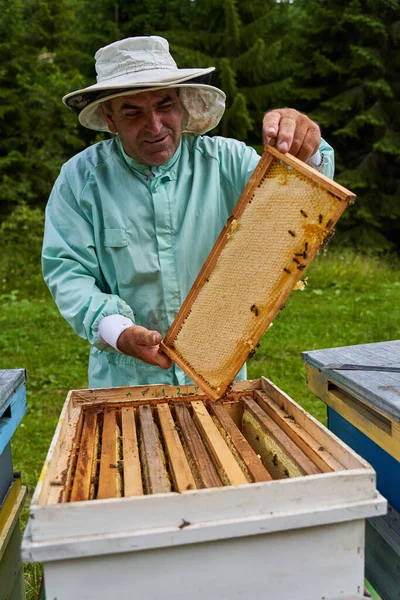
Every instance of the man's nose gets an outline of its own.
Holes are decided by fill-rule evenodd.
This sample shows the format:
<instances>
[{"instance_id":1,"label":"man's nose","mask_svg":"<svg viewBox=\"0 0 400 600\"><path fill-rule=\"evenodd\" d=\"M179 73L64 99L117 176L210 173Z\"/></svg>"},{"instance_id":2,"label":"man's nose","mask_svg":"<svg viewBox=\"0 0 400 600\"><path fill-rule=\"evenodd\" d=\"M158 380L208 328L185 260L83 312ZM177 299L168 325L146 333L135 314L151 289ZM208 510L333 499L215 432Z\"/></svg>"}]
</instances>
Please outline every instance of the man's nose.
<instances>
[{"instance_id":1,"label":"man's nose","mask_svg":"<svg viewBox=\"0 0 400 600\"><path fill-rule=\"evenodd\" d=\"M149 111L146 115L147 119L146 120L146 126L148 130L149 131L154 134L159 133L163 127L161 115L156 111Z\"/></svg>"}]
</instances>

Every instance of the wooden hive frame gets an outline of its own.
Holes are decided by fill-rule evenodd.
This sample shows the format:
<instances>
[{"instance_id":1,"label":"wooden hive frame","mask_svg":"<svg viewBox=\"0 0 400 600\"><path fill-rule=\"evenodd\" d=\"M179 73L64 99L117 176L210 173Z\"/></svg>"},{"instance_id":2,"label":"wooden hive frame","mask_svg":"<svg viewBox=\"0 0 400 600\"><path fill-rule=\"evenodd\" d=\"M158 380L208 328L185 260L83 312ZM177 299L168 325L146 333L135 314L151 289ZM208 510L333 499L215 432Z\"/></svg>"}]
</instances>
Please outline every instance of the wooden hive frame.
<instances>
[{"instance_id":1,"label":"wooden hive frame","mask_svg":"<svg viewBox=\"0 0 400 600\"><path fill-rule=\"evenodd\" d=\"M274 147L266 146L264 154L202 268L164 340L160 346L201 388L213 400L221 398L247 358L251 354L307 268L322 243L332 235L334 226L349 203L354 201L354 194L290 155L279 153Z\"/></svg>"},{"instance_id":2,"label":"wooden hive frame","mask_svg":"<svg viewBox=\"0 0 400 600\"><path fill-rule=\"evenodd\" d=\"M60 504L104 499L138 497L145 495L181 493L208 488L217 488L344 471L360 467L360 463L326 436L323 428L266 378L236 383L224 402L212 402L192 385L186 394L177 395L181 388L154 386L100 390L75 391L69 395L60 423L57 444L49 450L53 459L41 476L39 504Z\"/></svg>"}]
</instances>

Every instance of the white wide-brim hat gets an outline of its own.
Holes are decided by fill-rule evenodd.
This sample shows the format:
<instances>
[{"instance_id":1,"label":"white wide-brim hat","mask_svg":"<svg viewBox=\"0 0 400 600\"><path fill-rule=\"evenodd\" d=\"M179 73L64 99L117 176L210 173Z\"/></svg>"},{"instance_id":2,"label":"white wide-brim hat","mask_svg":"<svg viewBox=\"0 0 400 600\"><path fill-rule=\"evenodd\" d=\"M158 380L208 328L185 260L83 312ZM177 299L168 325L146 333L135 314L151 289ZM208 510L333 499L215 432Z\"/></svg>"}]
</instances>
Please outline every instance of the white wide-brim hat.
<instances>
[{"instance_id":1,"label":"white wide-brim hat","mask_svg":"<svg viewBox=\"0 0 400 600\"><path fill-rule=\"evenodd\" d=\"M97 51L95 55L96 63L97 83L91 86L68 94L62 99L65 104L78 112L80 123L87 128L99 131L109 131L108 123L99 105L108 100L125 95L133 95L142 92L168 88L180 88L179 97L183 112L182 122L186 133L201 134L213 129L219 122L225 110L225 94L220 90L201 81L215 69L213 67L194 69L179 69L169 51L169 45L166 39L156 36L127 38L113 43Z\"/></svg>"}]
</instances>

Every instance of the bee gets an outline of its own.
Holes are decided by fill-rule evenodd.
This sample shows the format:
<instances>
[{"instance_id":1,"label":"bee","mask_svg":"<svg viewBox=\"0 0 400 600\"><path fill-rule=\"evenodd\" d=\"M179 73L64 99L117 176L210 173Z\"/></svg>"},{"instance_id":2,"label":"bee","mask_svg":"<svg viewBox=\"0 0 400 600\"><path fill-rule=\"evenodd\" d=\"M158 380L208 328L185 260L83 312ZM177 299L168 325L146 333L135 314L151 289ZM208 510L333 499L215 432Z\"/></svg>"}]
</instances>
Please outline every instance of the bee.
<instances>
[{"instance_id":1,"label":"bee","mask_svg":"<svg viewBox=\"0 0 400 600\"><path fill-rule=\"evenodd\" d=\"M307 284L307 278L305 278L305 280L300 279L295 285L294 288L295 291L299 290L302 291L304 290Z\"/></svg>"},{"instance_id":2,"label":"bee","mask_svg":"<svg viewBox=\"0 0 400 600\"><path fill-rule=\"evenodd\" d=\"M335 234L335 229L331 229L331 230L324 239L322 245L326 246L334 236Z\"/></svg>"},{"instance_id":3,"label":"bee","mask_svg":"<svg viewBox=\"0 0 400 600\"><path fill-rule=\"evenodd\" d=\"M323 215L321 214L320 213L318 218L319 224L321 224L323 220Z\"/></svg>"},{"instance_id":4,"label":"bee","mask_svg":"<svg viewBox=\"0 0 400 600\"><path fill-rule=\"evenodd\" d=\"M182 522L181 523L178 527L180 528L178 529L182 529L186 527L191 525L191 523L182 518Z\"/></svg>"},{"instance_id":5,"label":"bee","mask_svg":"<svg viewBox=\"0 0 400 600\"><path fill-rule=\"evenodd\" d=\"M299 265L300 263L300 261L296 258L291 259L297 264Z\"/></svg>"},{"instance_id":6,"label":"bee","mask_svg":"<svg viewBox=\"0 0 400 600\"><path fill-rule=\"evenodd\" d=\"M300 270L304 270L306 268L306 264L302 264L298 266L297 269Z\"/></svg>"},{"instance_id":7,"label":"bee","mask_svg":"<svg viewBox=\"0 0 400 600\"><path fill-rule=\"evenodd\" d=\"M300 212L302 215L303 216L306 218L309 216L307 214L304 210L300 209Z\"/></svg>"},{"instance_id":8,"label":"bee","mask_svg":"<svg viewBox=\"0 0 400 600\"><path fill-rule=\"evenodd\" d=\"M304 247L305 251L308 251L308 242L305 242Z\"/></svg>"},{"instance_id":9,"label":"bee","mask_svg":"<svg viewBox=\"0 0 400 600\"><path fill-rule=\"evenodd\" d=\"M295 232L291 231L293 230L288 230L288 233L293 237L295 237L296 236Z\"/></svg>"},{"instance_id":10,"label":"bee","mask_svg":"<svg viewBox=\"0 0 400 600\"><path fill-rule=\"evenodd\" d=\"M250 309L255 315L256 316L260 315L259 314L259 311L256 305L254 304L253 304Z\"/></svg>"},{"instance_id":11,"label":"bee","mask_svg":"<svg viewBox=\"0 0 400 600\"><path fill-rule=\"evenodd\" d=\"M300 253L295 253L295 256L300 257L304 256L303 255L303 252L298 252Z\"/></svg>"},{"instance_id":12,"label":"bee","mask_svg":"<svg viewBox=\"0 0 400 600\"><path fill-rule=\"evenodd\" d=\"M305 250L302 255L304 259L307 259L308 258L308 254Z\"/></svg>"},{"instance_id":13,"label":"bee","mask_svg":"<svg viewBox=\"0 0 400 600\"><path fill-rule=\"evenodd\" d=\"M330 218L326 224L327 229L328 228L332 226L333 222L332 218L331 220Z\"/></svg>"},{"instance_id":14,"label":"bee","mask_svg":"<svg viewBox=\"0 0 400 600\"><path fill-rule=\"evenodd\" d=\"M284 272L289 273L287 274L291 274L291 271L289 269L285 268L283 268Z\"/></svg>"}]
</instances>

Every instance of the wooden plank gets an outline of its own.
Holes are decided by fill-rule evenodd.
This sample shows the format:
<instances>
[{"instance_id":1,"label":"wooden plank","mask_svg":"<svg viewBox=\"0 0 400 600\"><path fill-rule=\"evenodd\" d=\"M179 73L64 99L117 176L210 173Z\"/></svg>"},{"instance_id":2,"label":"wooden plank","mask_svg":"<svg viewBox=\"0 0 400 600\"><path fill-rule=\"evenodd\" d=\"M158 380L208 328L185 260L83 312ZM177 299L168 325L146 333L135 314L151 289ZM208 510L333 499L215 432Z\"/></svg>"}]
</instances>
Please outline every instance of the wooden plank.
<instances>
[{"instance_id":1,"label":"wooden plank","mask_svg":"<svg viewBox=\"0 0 400 600\"><path fill-rule=\"evenodd\" d=\"M123 470L124 492L124 497L143 495L143 489L139 451L137 438L135 416L135 408L131 407L121 408L122 439L123 447Z\"/></svg>"},{"instance_id":2,"label":"wooden plank","mask_svg":"<svg viewBox=\"0 0 400 600\"><path fill-rule=\"evenodd\" d=\"M193 462L194 474L196 481L198 487L207 488L219 487L223 485L220 479L213 463L198 432L196 427L193 422L188 409L186 405L182 403L175 403L175 412L179 427L192 458Z\"/></svg>"},{"instance_id":3,"label":"wooden plank","mask_svg":"<svg viewBox=\"0 0 400 600\"><path fill-rule=\"evenodd\" d=\"M263 464L258 456L251 447L222 404L218 402L214 402L209 405L210 410L217 418L231 443L249 471L252 481L256 482L263 481L271 481L272 477Z\"/></svg>"},{"instance_id":4,"label":"wooden plank","mask_svg":"<svg viewBox=\"0 0 400 600\"><path fill-rule=\"evenodd\" d=\"M189 465L181 442L169 407L167 403L157 405L157 412L169 460L169 464L175 485L175 489L179 492L183 492L192 489L196 489L196 484Z\"/></svg>"},{"instance_id":5,"label":"wooden plank","mask_svg":"<svg viewBox=\"0 0 400 600\"><path fill-rule=\"evenodd\" d=\"M335 434L346 444L370 464L376 473L376 488L388 501L395 508L400 511L400 462L384 450L370 438L359 430L333 409L328 406L328 428Z\"/></svg>"},{"instance_id":6,"label":"wooden plank","mask_svg":"<svg viewBox=\"0 0 400 600\"><path fill-rule=\"evenodd\" d=\"M293 417L280 408L265 392L255 391L254 398L259 405L273 420L304 453L308 458L314 462L322 472L327 472L344 470L344 466L338 461L319 443L298 424Z\"/></svg>"},{"instance_id":7,"label":"wooden plank","mask_svg":"<svg viewBox=\"0 0 400 600\"><path fill-rule=\"evenodd\" d=\"M99 476L99 482L97 496L98 499L109 498L115 498L117 494L116 477L116 472L118 468L116 447L117 443L116 412L114 409L104 410L101 444L100 471Z\"/></svg>"},{"instance_id":8,"label":"wooden plank","mask_svg":"<svg viewBox=\"0 0 400 600\"><path fill-rule=\"evenodd\" d=\"M204 437L215 462L220 473L221 479L229 485L238 485L248 483L247 479L227 444L209 414L206 407L203 402L196 401L191 403L193 410L193 417Z\"/></svg>"},{"instance_id":9,"label":"wooden plank","mask_svg":"<svg viewBox=\"0 0 400 600\"><path fill-rule=\"evenodd\" d=\"M10 397L16 392L19 387L25 383L26 377L26 373L25 369L0 369L0 418L7 407Z\"/></svg>"},{"instance_id":10,"label":"wooden plank","mask_svg":"<svg viewBox=\"0 0 400 600\"><path fill-rule=\"evenodd\" d=\"M82 409L69 405L66 417L62 424L60 439L60 443L54 456L48 472L43 492L43 500L46 496L46 503L50 504L67 501L72 481L72 468L76 459L76 452L82 435L83 415Z\"/></svg>"},{"instance_id":11,"label":"wooden plank","mask_svg":"<svg viewBox=\"0 0 400 600\"><path fill-rule=\"evenodd\" d=\"M291 398L268 379L264 377L261 377L262 387L273 400L284 410L295 419L298 424L318 442L335 458L347 469L354 469L365 468L366 464L345 446L338 441L335 437L327 431L325 427Z\"/></svg>"},{"instance_id":12,"label":"wooden plank","mask_svg":"<svg viewBox=\"0 0 400 600\"><path fill-rule=\"evenodd\" d=\"M153 400L161 402L165 402L165 398L181 398L183 402L187 396L194 395L204 395L197 385L190 385L174 386L155 384L142 386L123 386L116 388L103 388L80 390L75 390L73 396L73 401L76 405L80 404L119 403L131 402L136 404L136 401L148 403Z\"/></svg>"},{"instance_id":13,"label":"wooden plank","mask_svg":"<svg viewBox=\"0 0 400 600\"><path fill-rule=\"evenodd\" d=\"M97 419L97 411L94 409L88 409L84 412L82 432L80 440L78 455L74 476L70 500L71 502L88 500L89 496L92 474L92 468L93 462L96 458L95 438Z\"/></svg>"},{"instance_id":14,"label":"wooden plank","mask_svg":"<svg viewBox=\"0 0 400 600\"><path fill-rule=\"evenodd\" d=\"M321 473L317 467L293 442L282 430L260 407L251 397L244 396L242 400L246 409L258 422L263 428L271 434L276 444L280 449L281 453L285 455L299 468L302 473L307 475Z\"/></svg>"},{"instance_id":15,"label":"wooden plank","mask_svg":"<svg viewBox=\"0 0 400 600\"><path fill-rule=\"evenodd\" d=\"M399 583L400 561L400 556L389 542L386 537L381 535L380 532L371 525L371 521L375 521L376 519L366 521L366 538L365 559L366 577L380 595L386 600L400 600L400 587Z\"/></svg>"},{"instance_id":16,"label":"wooden plank","mask_svg":"<svg viewBox=\"0 0 400 600\"><path fill-rule=\"evenodd\" d=\"M390 454L398 461L400 461L400 438L393 437L393 433L399 436L399 432L389 421L389 430L386 417L370 407L363 404L361 399L354 399L348 394L342 391L329 383L325 376L309 366L307 366L307 383L310 390L318 397L337 412L358 429L370 438Z\"/></svg>"},{"instance_id":17,"label":"wooden plank","mask_svg":"<svg viewBox=\"0 0 400 600\"><path fill-rule=\"evenodd\" d=\"M0 454L2 454L5 448L9 443L25 414L27 409L26 392L25 386L20 386L8 399L6 405L3 405L4 412L0 416Z\"/></svg>"},{"instance_id":18,"label":"wooden plank","mask_svg":"<svg viewBox=\"0 0 400 600\"><path fill-rule=\"evenodd\" d=\"M153 418L150 406L142 405L138 407L141 430L141 444L143 472L144 478L148 488L147 493L155 494L162 493L166 493L171 491L171 487L164 463L157 431Z\"/></svg>"},{"instance_id":19,"label":"wooden plank","mask_svg":"<svg viewBox=\"0 0 400 600\"><path fill-rule=\"evenodd\" d=\"M359 399L389 418L395 423L400 424L400 373L393 373L360 371L340 370L329 368L329 365L352 364L379 366L391 366L398 367L400 363L400 340L341 347L306 352L302 353L303 361L312 368L323 373L325 377L342 389Z\"/></svg>"}]
</instances>

